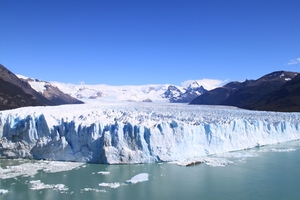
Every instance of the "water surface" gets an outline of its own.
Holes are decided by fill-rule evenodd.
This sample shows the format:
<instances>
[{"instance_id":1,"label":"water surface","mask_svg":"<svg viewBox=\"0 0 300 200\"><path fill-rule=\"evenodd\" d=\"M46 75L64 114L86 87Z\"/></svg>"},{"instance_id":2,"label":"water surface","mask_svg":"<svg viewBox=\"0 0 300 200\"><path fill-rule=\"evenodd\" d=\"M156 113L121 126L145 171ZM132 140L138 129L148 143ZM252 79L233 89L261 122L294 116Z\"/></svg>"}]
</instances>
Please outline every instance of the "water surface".
<instances>
[{"instance_id":1,"label":"water surface","mask_svg":"<svg viewBox=\"0 0 300 200\"><path fill-rule=\"evenodd\" d=\"M119 199L141 199L145 200L170 199L174 200L187 199L300 199L300 141L295 141L282 144L272 145L248 150L229 153L210 157L211 163L197 165L189 167L185 167L170 163L152 164L128 165L117 165L83 164L78 166L67 163L59 163L42 161L15 160L1 159L0 189L8 192L4 194L0 194L0 199L16 200L17 199L28 199L32 200L39 199L100 199L104 200ZM135 184L126 184L126 181L141 173L148 173L148 180L143 180ZM37 173L32 172L29 176L25 174L13 177L14 173L21 173L19 168L14 169L12 166L24 166L23 171L29 170L38 169ZM220 160L227 160L230 164L223 166L218 166ZM69 166L65 172L59 169L64 167ZM54 172L55 169L61 172ZM6 171L10 168L10 173Z\"/></svg>"}]
</instances>

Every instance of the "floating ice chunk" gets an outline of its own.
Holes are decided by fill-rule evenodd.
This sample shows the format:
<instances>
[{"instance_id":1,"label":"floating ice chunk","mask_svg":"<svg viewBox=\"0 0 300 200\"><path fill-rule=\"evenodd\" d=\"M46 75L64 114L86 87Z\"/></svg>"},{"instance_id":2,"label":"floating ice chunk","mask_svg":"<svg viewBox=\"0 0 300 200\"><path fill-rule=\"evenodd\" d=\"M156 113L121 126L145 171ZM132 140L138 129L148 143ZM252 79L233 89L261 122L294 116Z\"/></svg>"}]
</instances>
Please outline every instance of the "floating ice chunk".
<instances>
[{"instance_id":1,"label":"floating ice chunk","mask_svg":"<svg viewBox=\"0 0 300 200\"><path fill-rule=\"evenodd\" d=\"M101 190L93 188L85 188L80 190L82 191L80 192L90 192L88 191L100 192L104 193L108 191L104 190Z\"/></svg>"},{"instance_id":2,"label":"floating ice chunk","mask_svg":"<svg viewBox=\"0 0 300 200\"><path fill-rule=\"evenodd\" d=\"M98 174L107 175L111 173L107 171L99 171Z\"/></svg>"},{"instance_id":3,"label":"floating ice chunk","mask_svg":"<svg viewBox=\"0 0 300 200\"><path fill-rule=\"evenodd\" d=\"M97 184L102 187L119 188L118 187L122 186L121 185L121 184L117 182L113 183L103 183L105 182Z\"/></svg>"},{"instance_id":4,"label":"floating ice chunk","mask_svg":"<svg viewBox=\"0 0 300 200\"><path fill-rule=\"evenodd\" d=\"M9 191L4 189L0 189L0 195L3 195L8 193Z\"/></svg>"},{"instance_id":5,"label":"floating ice chunk","mask_svg":"<svg viewBox=\"0 0 300 200\"><path fill-rule=\"evenodd\" d=\"M36 180L34 181L30 181L31 187L30 189L33 190L50 189L58 190L62 191L66 191L69 190L68 187L67 187L63 184L45 184L40 181L40 180Z\"/></svg>"},{"instance_id":6,"label":"floating ice chunk","mask_svg":"<svg viewBox=\"0 0 300 200\"><path fill-rule=\"evenodd\" d=\"M141 173L137 175L126 181L127 184L135 184L139 182L148 181L148 175L149 177L148 173Z\"/></svg>"}]
</instances>

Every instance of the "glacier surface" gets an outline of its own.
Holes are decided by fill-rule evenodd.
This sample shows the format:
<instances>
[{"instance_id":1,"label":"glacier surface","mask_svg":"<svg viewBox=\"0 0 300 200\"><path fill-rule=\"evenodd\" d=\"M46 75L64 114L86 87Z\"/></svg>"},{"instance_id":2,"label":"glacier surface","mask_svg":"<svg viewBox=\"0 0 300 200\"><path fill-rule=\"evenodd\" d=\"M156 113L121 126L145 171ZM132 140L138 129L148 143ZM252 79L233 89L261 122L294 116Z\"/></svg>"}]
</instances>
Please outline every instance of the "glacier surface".
<instances>
[{"instance_id":1,"label":"glacier surface","mask_svg":"<svg viewBox=\"0 0 300 200\"><path fill-rule=\"evenodd\" d=\"M125 163L143 163L167 161L175 161L216 154L270 144L300 139L300 113L286 113L251 111L228 107L206 106L199 106L180 104L127 103L107 103L91 102L83 105L67 105L51 107L30 107L4 111L0 112L0 156L7 158L27 158L66 161L118 164Z\"/></svg>"}]
</instances>

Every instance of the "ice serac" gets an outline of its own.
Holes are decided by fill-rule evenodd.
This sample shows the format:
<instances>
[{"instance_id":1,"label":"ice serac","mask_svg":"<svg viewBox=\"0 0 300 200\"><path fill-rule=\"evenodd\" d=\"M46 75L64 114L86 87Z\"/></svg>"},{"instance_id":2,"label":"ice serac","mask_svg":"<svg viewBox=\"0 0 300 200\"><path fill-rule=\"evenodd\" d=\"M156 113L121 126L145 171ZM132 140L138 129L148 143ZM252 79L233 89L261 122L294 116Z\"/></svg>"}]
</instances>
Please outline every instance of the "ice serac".
<instances>
[{"instance_id":1,"label":"ice serac","mask_svg":"<svg viewBox=\"0 0 300 200\"><path fill-rule=\"evenodd\" d=\"M11 158L27 158L55 160L117 164L122 163L143 163L180 160L254 147L263 145L300 139L300 113L285 113L250 111L226 107L200 106L164 104L130 103L116 104L93 103L82 105L72 105L49 107L42 107L22 108L0 112L0 156Z\"/></svg>"}]
</instances>

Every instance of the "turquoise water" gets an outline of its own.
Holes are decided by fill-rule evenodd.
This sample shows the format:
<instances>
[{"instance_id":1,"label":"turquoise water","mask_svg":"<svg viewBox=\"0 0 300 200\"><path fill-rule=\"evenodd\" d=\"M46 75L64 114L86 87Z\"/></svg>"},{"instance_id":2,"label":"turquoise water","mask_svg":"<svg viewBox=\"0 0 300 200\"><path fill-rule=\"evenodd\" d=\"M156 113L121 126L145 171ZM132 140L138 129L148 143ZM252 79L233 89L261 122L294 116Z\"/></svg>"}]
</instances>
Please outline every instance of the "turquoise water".
<instances>
[{"instance_id":1,"label":"turquoise water","mask_svg":"<svg viewBox=\"0 0 300 200\"><path fill-rule=\"evenodd\" d=\"M4 170L9 167L21 165L25 163L28 164L24 170L33 169L42 162L34 161L0 159L2 177L0 180L0 189L7 191L0 195L0 199L28 199L32 200L39 199L99 199L103 200L114 199L141 199L145 200L158 199L170 199L174 200L185 199L300 199L300 141L295 141L282 144L267 146L238 152L234 152L222 155L209 157L212 159L225 159L231 163L225 166L211 166L206 164L202 164L189 167L185 167L170 163L156 164L124 165L112 165L84 164L68 171L56 172L50 173L44 170L39 170L36 174L29 176L18 176L10 178L2 176L8 172ZM148 173L148 180L143 180L135 184L126 184L125 182L140 173ZM34 184L38 181L39 187L34 188ZM47 166L53 165L53 162L49 163L45 162ZM11 170L12 175L15 170ZM104 186L109 184L111 187Z\"/></svg>"}]
</instances>

